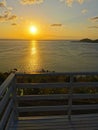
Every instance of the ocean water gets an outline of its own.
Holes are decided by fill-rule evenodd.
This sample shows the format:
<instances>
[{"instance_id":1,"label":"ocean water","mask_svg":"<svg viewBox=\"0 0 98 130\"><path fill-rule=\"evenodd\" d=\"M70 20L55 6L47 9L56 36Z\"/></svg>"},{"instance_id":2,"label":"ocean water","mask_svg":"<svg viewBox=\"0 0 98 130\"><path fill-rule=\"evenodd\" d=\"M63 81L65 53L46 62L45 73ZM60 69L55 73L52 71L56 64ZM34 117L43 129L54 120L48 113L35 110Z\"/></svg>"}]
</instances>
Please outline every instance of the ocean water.
<instances>
[{"instance_id":1,"label":"ocean water","mask_svg":"<svg viewBox=\"0 0 98 130\"><path fill-rule=\"evenodd\" d=\"M40 41L14 40L0 40L0 72L10 71L11 70L15 68L16 68L21 72L27 72L31 73L37 71L39 71L43 69L51 71L62 72L81 72L85 71L87 72L98 71L98 43L86 43L67 41L55 41L57 40L51 41Z\"/></svg>"}]
</instances>

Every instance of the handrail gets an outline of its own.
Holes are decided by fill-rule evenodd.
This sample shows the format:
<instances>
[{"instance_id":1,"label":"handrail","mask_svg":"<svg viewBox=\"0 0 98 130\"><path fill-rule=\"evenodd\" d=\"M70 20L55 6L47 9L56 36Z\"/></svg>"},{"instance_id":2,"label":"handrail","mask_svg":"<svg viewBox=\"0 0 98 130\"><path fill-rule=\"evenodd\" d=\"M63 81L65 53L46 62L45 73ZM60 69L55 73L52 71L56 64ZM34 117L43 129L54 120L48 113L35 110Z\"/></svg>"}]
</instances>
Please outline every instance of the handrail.
<instances>
[{"instance_id":1,"label":"handrail","mask_svg":"<svg viewBox=\"0 0 98 130\"><path fill-rule=\"evenodd\" d=\"M0 89L0 98L2 96L5 90L9 85L12 81L15 76L15 73L11 73L3 83L1 84Z\"/></svg>"},{"instance_id":2,"label":"handrail","mask_svg":"<svg viewBox=\"0 0 98 130\"><path fill-rule=\"evenodd\" d=\"M54 75L52 76L63 75L67 75L71 76L80 75L98 75L98 72L51 72L37 73L31 73L33 74L28 73L24 73L16 72L16 76L35 76L33 75L40 76L38 75L44 76L45 75L49 76L52 75L50 76Z\"/></svg>"},{"instance_id":3,"label":"handrail","mask_svg":"<svg viewBox=\"0 0 98 130\"><path fill-rule=\"evenodd\" d=\"M11 121L11 116L14 111L14 101L15 103L13 96L14 98L14 92L13 94L15 85L14 78L15 80L15 73L11 73L7 78L2 84L0 87L0 130L8 130L9 125Z\"/></svg>"}]
</instances>

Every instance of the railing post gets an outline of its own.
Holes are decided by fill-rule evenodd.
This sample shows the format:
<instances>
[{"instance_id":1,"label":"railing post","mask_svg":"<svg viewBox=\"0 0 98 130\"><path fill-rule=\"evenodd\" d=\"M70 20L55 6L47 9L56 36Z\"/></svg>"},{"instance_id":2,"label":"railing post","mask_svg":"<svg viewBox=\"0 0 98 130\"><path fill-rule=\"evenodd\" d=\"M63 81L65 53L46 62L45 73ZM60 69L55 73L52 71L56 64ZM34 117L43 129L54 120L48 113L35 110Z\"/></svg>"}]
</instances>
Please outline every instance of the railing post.
<instances>
[{"instance_id":1,"label":"railing post","mask_svg":"<svg viewBox=\"0 0 98 130\"><path fill-rule=\"evenodd\" d=\"M13 95L14 107L14 112L15 113L14 116L15 114L14 118L16 122L18 118L18 112L17 105L18 107L17 100L17 94L16 81L16 74L13 80Z\"/></svg>"},{"instance_id":2,"label":"railing post","mask_svg":"<svg viewBox=\"0 0 98 130\"><path fill-rule=\"evenodd\" d=\"M69 90L68 103L68 119L71 120L71 116L72 108L72 100L73 88L72 84L73 82L73 75L70 75L70 86Z\"/></svg>"}]
</instances>

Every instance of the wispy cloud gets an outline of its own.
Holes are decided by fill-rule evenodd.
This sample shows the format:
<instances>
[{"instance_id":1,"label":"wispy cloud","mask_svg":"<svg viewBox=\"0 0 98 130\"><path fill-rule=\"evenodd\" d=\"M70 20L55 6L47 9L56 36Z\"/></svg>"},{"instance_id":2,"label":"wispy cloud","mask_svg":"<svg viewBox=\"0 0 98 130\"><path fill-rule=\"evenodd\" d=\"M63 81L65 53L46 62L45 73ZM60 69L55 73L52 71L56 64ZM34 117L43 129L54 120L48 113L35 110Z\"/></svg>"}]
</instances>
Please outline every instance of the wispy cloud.
<instances>
[{"instance_id":1,"label":"wispy cloud","mask_svg":"<svg viewBox=\"0 0 98 130\"><path fill-rule=\"evenodd\" d=\"M15 14L12 13L13 8L8 6L7 7L7 3L6 0L2 0L2 2L0 2L0 8L2 8L2 13L0 15L0 22L14 21L15 20L18 18Z\"/></svg>"},{"instance_id":2,"label":"wispy cloud","mask_svg":"<svg viewBox=\"0 0 98 130\"><path fill-rule=\"evenodd\" d=\"M90 20L94 22L98 22L98 16L97 16L90 18Z\"/></svg>"},{"instance_id":3,"label":"wispy cloud","mask_svg":"<svg viewBox=\"0 0 98 130\"><path fill-rule=\"evenodd\" d=\"M16 20L17 18L17 16L15 15L10 15L12 16L8 16L7 20Z\"/></svg>"},{"instance_id":4,"label":"wispy cloud","mask_svg":"<svg viewBox=\"0 0 98 130\"><path fill-rule=\"evenodd\" d=\"M17 23L13 23L10 25L15 26L17 25Z\"/></svg>"},{"instance_id":5,"label":"wispy cloud","mask_svg":"<svg viewBox=\"0 0 98 130\"><path fill-rule=\"evenodd\" d=\"M56 24L51 24L52 27L61 27L62 25L63 24L58 24L54 23Z\"/></svg>"},{"instance_id":6,"label":"wispy cloud","mask_svg":"<svg viewBox=\"0 0 98 130\"><path fill-rule=\"evenodd\" d=\"M83 9L81 12L83 14L85 14L89 11L87 9Z\"/></svg>"},{"instance_id":7,"label":"wispy cloud","mask_svg":"<svg viewBox=\"0 0 98 130\"><path fill-rule=\"evenodd\" d=\"M21 0L19 1L23 4L39 4L44 2L44 0Z\"/></svg>"},{"instance_id":8,"label":"wispy cloud","mask_svg":"<svg viewBox=\"0 0 98 130\"><path fill-rule=\"evenodd\" d=\"M39 4L44 2L46 0L18 0L23 4L29 4L27 5L32 4ZM68 5L66 6L72 7L72 4L75 2L79 2L77 3L81 4L86 0L59 0L60 2L64 2Z\"/></svg>"},{"instance_id":9,"label":"wispy cloud","mask_svg":"<svg viewBox=\"0 0 98 130\"><path fill-rule=\"evenodd\" d=\"M77 0L81 5L84 1L85 0Z\"/></svg>"},{"instance_id":10,"label":"wispy cloud","mask_svg":"<svg viewBox=\"0 0 98 130\"><path fill-rule=\"evenodd\" d=\"M3 22L15 20L17 19L17 16L12 14L11 15L8 11L8 13L6 13L2 15L0 15L0 22Z\"/></svg>"},{"instance_id":11,"label":"wispy cloud","mask_svg":"<svg viewBox=\"0 0 98 130\"><path fill-rule=\"evenodd\" d=\"M79 2L77 3L81 4L85 1L83 0L60 0L61 2L65 2L65 5L66 3L68 7L72 7L72 6L74 2Z\"/></svg>"},{"instance_id":12,"label":"wispy cloud","mask_svg":"<svg viewBox=\"0 0 98 130\"><path fill-rule=\"evenodd\" d=\"M98 26L91 26L87 27L92 29L93 28L98 29Z\"/></svg>"}]
</instances>

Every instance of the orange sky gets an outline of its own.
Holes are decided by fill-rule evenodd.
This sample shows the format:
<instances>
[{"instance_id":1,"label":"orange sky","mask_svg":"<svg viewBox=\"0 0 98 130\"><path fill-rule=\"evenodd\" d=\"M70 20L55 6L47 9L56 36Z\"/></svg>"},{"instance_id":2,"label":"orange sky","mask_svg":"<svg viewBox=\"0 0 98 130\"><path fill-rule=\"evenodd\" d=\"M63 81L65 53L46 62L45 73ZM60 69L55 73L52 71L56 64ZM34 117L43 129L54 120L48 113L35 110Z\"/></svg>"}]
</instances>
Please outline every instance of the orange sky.
<instances>
[{"instance_id":1,"label":"orange sky","mask_svg":"<svg viewBox=\"0 0 98 130\"><path fill-rule=\"evenodd\" d=\"M46 0L32 1L26 0L25 2L22 0L11 1L1 0L0 3L0 39L4 38L15 39L73 39L90 38L95 39L97 38L98 28L98 11L97 4L98 6L98 1L94 0L67 0ZM35 35L31 34L29 29L31 25L33 25L37 27L38 31Z\"/></svg>"}]
</instances>

